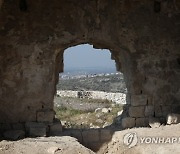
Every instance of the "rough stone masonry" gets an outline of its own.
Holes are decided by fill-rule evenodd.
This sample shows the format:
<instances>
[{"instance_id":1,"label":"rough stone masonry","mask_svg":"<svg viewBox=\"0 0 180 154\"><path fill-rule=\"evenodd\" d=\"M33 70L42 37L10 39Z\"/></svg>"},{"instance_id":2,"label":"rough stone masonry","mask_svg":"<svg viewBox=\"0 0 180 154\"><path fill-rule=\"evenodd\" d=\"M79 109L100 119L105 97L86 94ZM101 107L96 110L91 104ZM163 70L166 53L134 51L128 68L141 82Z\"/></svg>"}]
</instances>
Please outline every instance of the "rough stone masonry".
<instances>
[{"instance_id":1,"label":"rough stone masonry","mask_svg":"<svg viewBox=\"0 0 180 154\"><path fill-rule=\"evenodd\" d=\"M63 53L66 48L85 43L93 44L94 48L107 49L111 51L112 57L116 62L117 70L124 73L126 83L128 91L127 100L127 104L124 110L122 122L123 127L147 126L148 121L151 117L160 120L163 124L168 113L180 114L180 10L180 0L93 0L52 0L24 0L24 2L17 0L9 0L1 1L0 18L0 115L1 131L17 128L24 128L26 122L33 122L33 128L39 128L41 123L47 126L51 125L54 121L53 100L56 90L56 85L58 81L58 74L63 71ZM34 124L39 124L35 127Z\"/></svg>"}]
</instances>

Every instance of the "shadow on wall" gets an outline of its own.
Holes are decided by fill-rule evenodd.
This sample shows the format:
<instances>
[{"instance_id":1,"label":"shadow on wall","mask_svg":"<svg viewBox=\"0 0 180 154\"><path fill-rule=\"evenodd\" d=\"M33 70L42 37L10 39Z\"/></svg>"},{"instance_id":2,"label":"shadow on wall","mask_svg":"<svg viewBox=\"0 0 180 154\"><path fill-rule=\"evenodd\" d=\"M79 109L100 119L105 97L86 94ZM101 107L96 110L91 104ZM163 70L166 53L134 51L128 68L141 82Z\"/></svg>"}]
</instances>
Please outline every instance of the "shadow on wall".
<instances>
[{"instance_id":1,"label":"shadow on wall","mask_svg":"<svg viewBox=\"0 0 180 154\"><path fill-rule=\"evenodd\" d=\"M101 151L103 150L102 148L107 146L106 145L106 144L111 141L113 135L115 131L115 130L107 128L100 128L96 129L84 129L86 130L80 129L67 129L62 132L61 136L70 136L76 138L81 144L90 149L94 151L95 152L99 151L101 148Z\"/></svg>"}]
</instances>

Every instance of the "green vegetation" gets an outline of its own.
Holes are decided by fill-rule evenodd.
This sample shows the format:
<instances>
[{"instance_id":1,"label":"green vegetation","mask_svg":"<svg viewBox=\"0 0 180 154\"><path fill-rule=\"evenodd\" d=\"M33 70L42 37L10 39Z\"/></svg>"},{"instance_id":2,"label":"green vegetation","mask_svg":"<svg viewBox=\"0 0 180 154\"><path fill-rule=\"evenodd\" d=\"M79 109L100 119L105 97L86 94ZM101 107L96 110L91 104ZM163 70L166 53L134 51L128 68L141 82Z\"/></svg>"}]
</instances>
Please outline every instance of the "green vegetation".
<instances>
[{"instance_id":1,"label":"green vegetation","mask_svg":"<svg viewBox=\"0 0 180 154\"><path fill-rule=\"evenodd\" d=\"M67 107L61 104L60 106L56 106L55 109L56 113L56 117L62 121L64 127L67 128L95 128L107 126L112 124L115 117L117 117L117 112L121 111L123 106L121 105L115 105L115 103L112 107L108 108L111 110L109 112L105 113L102 112L102 108L104 107L100 108L96 113L94 109L83 109L85 110L79 109L75 109L71 107ZM91 102L89 103L94 103L94 100L97 104L97 101L95 100L81 99L81 101L83 100L85 104L86 103L89 101ZM107 102L110 104L107 106L110 106L114 103L110 102ZM102 101L98 100L98 103L102 103ZM68 98L71 100L74 98ZM78 99L77 97L76 100ZM66 99L67 101L67 98Z\"/></svg>"},{"instance_id":2,"label":"green vegetation","mask_svg":"<svg viewBox=\"0 0 180 154\"><path fill-rule=\"evenodd\" d=\"M65 79L60 79L58 84L57 86L57 90L92 90L97 91L114 92L119 92L126 93L126 87L123 76L122 74L113 74L115 75L103 76L90 77L75 79L69 79L63 80Z\"/></svg>"},{"instance_id":3,"label":"green vegetation","mask_svg":"<svg viewBox=\"0 0 180 154\"><path fill-rule=\"evenodd\" d=\"M71 117L85 113L86 113L86 111L78 110L70 108L69 108L62 106L60 107L55 107L56 114L59 119L66 120L70 118Z\"/></svg>"},{"instance_id":4,"label":"green vegetation","mask_svg":"<svg viewBox=\"0 0 180 154\"><path fill-rule=\"evenodd\" d=\"M95 128L104 127L112 124L114 120L117 116L117 112L121 111L123 107L123 105L115 105L115 103L107 100L95 99L80 98L60 97L55 97L54 102L55 100L55 109L57 118L59 118L62 122L63 126L66 128ZM105 76L87 77L75 79L60 79L58 84L57 86L57 90L72 90L76 91L85 90L99 91L112 92L119 92L126 93L126 87L123 76L122 74L115 74L111 75ZM106 111L108 110L108 112L101 112L103 108L106 108Z\"/></svg>"}]
</instances>

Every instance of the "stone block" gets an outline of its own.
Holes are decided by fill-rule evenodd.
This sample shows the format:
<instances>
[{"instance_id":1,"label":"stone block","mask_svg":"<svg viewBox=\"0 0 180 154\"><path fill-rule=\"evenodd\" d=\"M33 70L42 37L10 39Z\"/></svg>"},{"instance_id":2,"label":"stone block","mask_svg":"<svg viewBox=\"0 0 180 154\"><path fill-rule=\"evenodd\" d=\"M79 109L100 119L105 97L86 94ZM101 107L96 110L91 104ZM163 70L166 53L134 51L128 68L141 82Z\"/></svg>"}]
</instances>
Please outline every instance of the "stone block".
<instances>
[{"instance_id":1,"label":"stone block","mask_svg":"<svg viewBox=\"0 0 180 154\"><path fill-rule=\"evenodd\" d=\"M12 130L4 132L3 136L4 136L5 139L14 140L16 140L21 139L25 137L25 132L21 130Z\"/></svg>"},{"instance_id":2,"label":"stone block","mask_svg":"<svg viewBox=\"0 0 180 154\"><path fill-rule=\"evenodd\" d=\"M160 127L161 123L160 124L160 120L161 119L152 117L150 118L149 119L149 126L152 128L156 128Z\"/></svg>"},{"instance_id":3,"label":"stone block","mask_svg":"<svg viewBox=\"0 0 180 154\"><path fill-rule=\"evenodd\" d=\"M162 106L162 111L163 117L165 117L169 114L171 113L171 106Z\"/></svg>"},{"instance_id":4,"label":"stone block","mask_svg":"<svg viewBox=\"0 0 180 154\"><path fill-rule=\"evenodd\" d=\"M99 151L102 146L103 148L103 144L104 145L107 143L102 143L98 141L99 142L93 142L84 144L82 144L95 152L98 152ZM106 146L107 148L107 145Z\"/></svg>"},{"instance_id":5,"label":"stone block","mask_svg":"<svg viewBox=\"0 0 180 154\"><path fill-rule=\"evenodd\" d=\"M148 117L154 116L154 106L149 106L151 105L145 107L145 116Z\"/></svg>"},{"instance_id":6,"label":"stone block","mask_svg":"<svg viewBox=\"0 0 180 154\"><path fill-rule=\"evenodd\" d=\"M21 123L16 123L12 124L13 131L14 130L24 130L25 129L23 124Z\"/></svg>"},{"instance_id":7,"label":"stone block","mask_svg":"<svg viewBox=\"0 0 180 154\"><path fill-rule=\"evenodd\" d=\"M82 143L83 139L81 132L81 130L71 130L70 136L75 138L78 139L79 142Z\"/></svg>"},{"instance_id":8,"label":"stone block","mask_svg":"<svg viewBox=\"0 0 180 154\"><path fill-rule=\"evenodd\" d=\"M130 107L129 108L129 116L132 117L144 117L145 115L144 116L145 108L144 106L138 106L134 107L132 106Z\"/></svg>"},{"instance_id":9,"label":"stone block","mask_svg":"<svg viewBox=\"0 0 180 154\"><path fill-rule=\"evenodd\" d=\"M180 105L174 105L172 106L172 113L176 113L176 114L179 114L180 113ZM179 92L179 97L180 97L180 92ZM180 90L179 90L180 91Z\"/></svg>"},{"instance_id":10,"label":"stone block","mask_svg":"<svg viewBox=\"0 0 180 154\"><path fill-rule=\"evenodd\" d=\"M142 106L147 105L147 99L148 101L147 95L132 95L131 98L131 105L134 106Z\"/></svg>"},{"instance_id":11,"label":"stone block","mask_svg":"<svg viewBox=\"0 0 180 154\"><path fill-rule=\"evenodd\" d=\"M45 137L46 135L46 128L45 127L41 127L33 128L35 127L30 127L29 132L29 136L32 137Z\"/></svg>"},{"instance_id":12,"label":"stone block","mask_svg":"<svg viewBox=\"0 0 180 154\"><path fill-rule=\"evenodd\" d=\"M2 123L0 126L1 128L0 129L2 132L5 131L12 130L12 128L10 124L6 123Z\"/></svg>"},{"instance_id":13,"label":"stone block","mask_svg":"<svg viewBox=\"0 0 180 154\"><path fill-rule=\"evenodd\" d=\"M44 123L32 122L26 122L25 125L26 130L29 130L30 127L38 128L39 127L46 127Z\"/></svg>"},{"instance_id":14,"label":"stone block","mask_svg":"<svg viewBox=\"0 0 180 154\"><path fill-rule=\"evenodd\" d=\"M81 144L83 142L82 131L83 130L77 129L72 129L70 130L66 130L61 133L62 136L70 136L75 138L78 139L78 140Z\"/></svg>"},{"instance_id":15,"label":"stone block","mask_svg":"<svg viewBox=\"0 0 180 154\"><path fill-rule=\"evenodd\" d=\"M135 118L127 117L126 117L122 119L122 128L130 128L135 127Z\"/></svg>"},{"instance_id":16,"label":"stone block","mask_svg":"<svg viewBox=\"0 0 180 154\"><path fill-rule=\"evenodd\" d=\"M155 106L155 110L154 108L155 112L155 117L162 117L163 113L162 115L162 107L160 106Z\"/></svg>"},{"instance_id":17,"label":"stone block","mask_svg":"<svg viewBox=\"0 0 180 154\"><path fill-rule=\"evenodd\" d=\"M38 112L37 113L37 122L53 122L54 117L55 115L54 111L40 111Z\"/></svg>"},{"instance_id":18,"label":"stone block","mask_svg":"<svg viewBox=\"0 0 180 154\"><path fill-rule=\"evenodd\" d=\"M100 132L100 141L103 142L110 141L112 137L112 130L106 129L101 129Z\"/></svg>"},{"instance_id":19,"label":"stone block","mask_svg":"<svg viewBox=\"0 0 180 154\"><path fill-rule=\"evenodd\" d=\"M60 122L55 122L57 123L54 123L48 127L50 127L50 135L58 136L59 135L62 133L62 126Z\"/></svg>"},{"instance_id":20,"label":"stone block","mask_svg":"<svg viewBox=\"0 0 180 154\"><path fill-rule=\"evenodd\" d=\"M92 130L86 130L82 132L83 140L83 142L96 142L100 141L99 135L100 137L99 130L95 129Z\"/></svg>"},{"instance_id":21,"label":"stone block","mask_svg":"<svg viewBox=\"0 0 180 154\"><path fill-rule=\"evenodd\" d=\"M46 125L42 123L32 122L27 122L25 125L26 131L28 132L29 136L34 137L42 136L46 136Z\"/></svg>"},{"instance_id":22,"label":"stone block","mask_svg":"<svg viewBox=\"0 0 180 154\"><path fill-rule=\"evenodd\" d=\"M173 114L168 114L167 117L167 124L170 124L168 125L172 124L176 124L180 123L180 114L175 114L171 113Z\"/></svg>"},{"instance_id":23,"label":"stone block","mask_svg":"<svg viewBox=\"0 0 180 154\"><path fill-rule=\"evenodd\" d=\"M153 103L153 98L150 96L148 96L147 99L147 105L153 105L154 101Z\"/></svg>"},{"instance_id":24,"label":"stone block","mask_svg":"<svg viewBox=\"0 0 180 154\"><path fill-rule=\"evenodd\" d=\"M148 118L137 118L136 121L136 127L145 127L149 126L149 122Z\"/></svg>"}]
</instances>

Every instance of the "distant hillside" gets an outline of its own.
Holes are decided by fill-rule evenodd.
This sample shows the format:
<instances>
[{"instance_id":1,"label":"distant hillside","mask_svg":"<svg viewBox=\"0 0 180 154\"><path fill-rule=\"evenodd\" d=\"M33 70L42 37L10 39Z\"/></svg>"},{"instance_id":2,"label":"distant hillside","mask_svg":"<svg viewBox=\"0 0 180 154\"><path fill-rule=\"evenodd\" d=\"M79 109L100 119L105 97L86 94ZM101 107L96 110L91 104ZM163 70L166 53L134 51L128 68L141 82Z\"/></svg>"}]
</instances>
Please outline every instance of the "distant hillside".
<instances>
[{"instance_id":1,"label":"distant hillside","mask_svg":"<svg viewBox=\"0 0 180 154\"><path fill-rule=\"evenodd\" d=\"M116 67L100 67L96 66L98 67L86 67L76 68L78 67L74 68L73 67L69 68L66 68L62 74L67 75L67 74L71 75L86 74L93 74L108 73L115 73L117 72L115 68Z\"/></svg>"},{"instance_id":2,"label":"distant hillside","mask_svg":"<svg viewBox=\"0 0 180 154\"><path fill-rule=\"evenodd\" d=\"M109 92L117 92L126 93L126 87L123 76L122 74L118 74L108 75L107 74L102 76L89 77L85 77L76 79L77 78L69 79L62 79L61 77L57 86L57 90L93 90Z\"/></svg>"}]
</instances>

